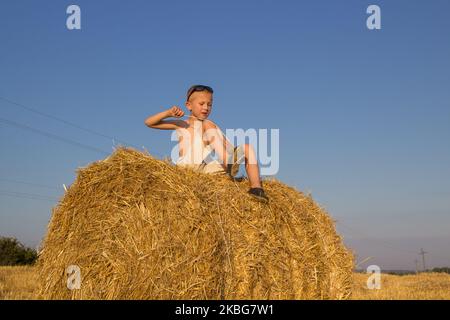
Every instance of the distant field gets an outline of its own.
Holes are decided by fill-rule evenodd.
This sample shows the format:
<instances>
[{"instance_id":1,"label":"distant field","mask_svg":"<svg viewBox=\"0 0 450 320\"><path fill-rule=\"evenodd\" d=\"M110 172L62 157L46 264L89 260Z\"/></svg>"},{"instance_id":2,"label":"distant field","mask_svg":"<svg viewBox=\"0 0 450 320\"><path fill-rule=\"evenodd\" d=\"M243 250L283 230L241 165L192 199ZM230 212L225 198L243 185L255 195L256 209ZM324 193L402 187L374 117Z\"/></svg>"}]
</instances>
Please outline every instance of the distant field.
<instances>
[{"instance_id":1,"label":"distant field","mask_svg":"<svg viewBox=\"0 0 450 320\"><path fill-rule=\"evenodd\" d=\"M400 299L443 299L450 300L450 275L441 273L427 273L416 275L406 275L402 276L382 274L381 279L381 289L377 290L375 289L371 290L367 289L366 283L368 275L364 274L354 273L354 286L352 299L391 299L395 300ZM33 267L0 267L0 299L36 299L36 275Z\"/></svg>"},{"instance_id":2,"label":"distant field","mask_svg":"<svg viewBox=\"0 0 450 320\"><path fill-rule=\"evenodd\" d=\"M396 300L408 300L412 299L425 300L443 299L450 300L450 275L443 273L423 273L416 275L399 275L381 274L381 287L378 291L377 289L368 290L366 283L368 275L364 274L354 274L354 282L353 295L352 299L359 300L357 299Z\"/></svg>"},{"instance_id":3,"label":"distant field","mask_svg":"<svg viewBox=\"0 0 450 320\"><path fill-rule=\"evenodd\" d=\"M4 300L7 299L35 299L36 279L36 275L35 271L33 267L23 266L25 267L0 267L0 299Z\"/></svg>"}]
</instances>

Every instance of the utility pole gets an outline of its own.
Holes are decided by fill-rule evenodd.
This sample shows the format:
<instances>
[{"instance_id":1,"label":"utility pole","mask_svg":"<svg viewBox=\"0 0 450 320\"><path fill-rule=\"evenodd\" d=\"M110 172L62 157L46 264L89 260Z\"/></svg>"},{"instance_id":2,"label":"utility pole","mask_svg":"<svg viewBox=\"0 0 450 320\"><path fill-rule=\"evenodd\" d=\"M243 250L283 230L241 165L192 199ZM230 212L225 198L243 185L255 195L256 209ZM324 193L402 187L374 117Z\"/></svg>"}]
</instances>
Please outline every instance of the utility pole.
<instances>
[{"instance_id":1,"label":"utility pole","mask_svg":"<svg viewBox=\"0 0 450 320\"><path fill-rule=\"evenodd\" d=\"M422 247L419 253L419 255L423 256L422 257L423 271L427 270L426 269L425 260L425 254L429 253L427 252L425 252Z\"/></svg>"},{"instance_id":2,"label":"utility pole","mask_svg":"<svg viewBox=\"0 0 450 320\"><path fill-rule=\"evenodd\" d=\"M417 275L418 273L418 260L416 259L414 260L415 264L415 271Z\"/></svg>"}]
</instances>

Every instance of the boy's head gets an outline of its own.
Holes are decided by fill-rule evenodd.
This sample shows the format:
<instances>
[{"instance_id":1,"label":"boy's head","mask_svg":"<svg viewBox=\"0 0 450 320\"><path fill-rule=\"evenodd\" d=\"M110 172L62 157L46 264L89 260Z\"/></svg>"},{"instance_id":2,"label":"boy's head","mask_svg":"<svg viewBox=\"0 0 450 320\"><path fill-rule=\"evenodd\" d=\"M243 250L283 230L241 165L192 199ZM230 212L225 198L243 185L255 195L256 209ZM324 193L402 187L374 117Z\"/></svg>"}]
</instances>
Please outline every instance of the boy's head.
<instances>
[{"instance_id":1,"label":"boy's head","mask_svg":"<svg viewBox=\"0 0 450 320\"><path fill-rule=\"evenodd\" d=\"M203 85L195 85L190 87L187 93L187 97L186 106L188 110L190 110L192 115L201 120L205 120L211 112L213 100L213 90L211 87Z\"/></svg>"}]
</instances>

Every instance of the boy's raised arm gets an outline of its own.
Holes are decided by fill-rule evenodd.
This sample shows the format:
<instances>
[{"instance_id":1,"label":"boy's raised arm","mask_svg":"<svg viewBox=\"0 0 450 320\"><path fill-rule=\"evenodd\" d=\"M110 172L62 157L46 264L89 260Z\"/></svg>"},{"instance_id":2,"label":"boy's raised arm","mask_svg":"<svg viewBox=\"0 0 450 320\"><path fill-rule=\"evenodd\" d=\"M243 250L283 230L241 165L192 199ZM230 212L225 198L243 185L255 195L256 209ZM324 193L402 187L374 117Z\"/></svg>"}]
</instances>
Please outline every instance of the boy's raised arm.
<instances>
[{"instance_id":1,"label":"boy's raised arm","mask_svg":"<svg viewBox=\"0 0 450 320\"><path fill-rule=\"evenodd\" d=\"M185 126L185 122L181 120L163 120L166 118L171 117L180 118L184 116L184 112L180 107L174 106L169 109L165 111L156 114L149 117L145 120L145 125L151 128L161 129L166 130L174 130Z\"/></svg>"}]
</instances>

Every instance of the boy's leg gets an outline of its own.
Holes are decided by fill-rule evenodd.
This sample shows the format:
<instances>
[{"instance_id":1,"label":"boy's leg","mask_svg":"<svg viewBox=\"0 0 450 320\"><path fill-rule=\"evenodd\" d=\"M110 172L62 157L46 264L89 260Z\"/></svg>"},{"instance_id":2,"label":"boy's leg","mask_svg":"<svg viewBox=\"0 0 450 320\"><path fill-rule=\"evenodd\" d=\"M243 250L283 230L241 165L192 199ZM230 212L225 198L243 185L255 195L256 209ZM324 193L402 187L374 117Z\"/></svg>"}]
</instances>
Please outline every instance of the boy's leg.
<instances>
[{"instance_id":1,"label":"boy's leg","mask_svg":"<svg viewBox=\"0 0 450 320\"><path fill-rule=\"evenodd\" d=\"M219 130L215 129L209 129L206 135L210 141L210 146L214 151L218 158L218 160L222 166L225 171L229 162L229 154L233 152L233 147L229 141L223 136Z\"/></svg>"},{"instance_id":2,"label":"boy's leg","mask_svg":"<svg viewBox=\"0 0 450 320\"><path fill-rule=\"evenodd\" d=\"M233 147L224 135L220 134L220 131L216 130L208 130L208 134L210 134L211 146L218 156L221 164L225 171L228 169L229 159L228 160L229 155L233 153ZM244 144L245 166L247 174L250 184L251 188L261 188L261 183L259 173L259 169L255 152L253 147L249 144Z\"/></svg>"},{"instance_id":3,"label":"boy's leg","mask_svg":"<svg viewBox=\"0 0 450 320\"><path fill-rule=\"evenodd\" d=\"M259 172L259 167L257 161L255 152L253 147L249 144L244 144L245 163L245 167L250 184L251 188L261 188L261 184Z\"/></svg>"},{"instance_id":4,"label":"boy's leg","mask_svg":"<svg viewBox=\"0 0 450 320\"><path fill-rule=\"evenodd\" d=\"M248 192L251 196L255 197L257 200L265 203L269 203L269 199L265 193L262 187L259 172L259 167L257 161L255 152L253 148L250 144L245 144L244 146L246 158L245 156L245 166L249 180L250 184L250 188Z\"/></svg>"},{"instance_id":5,"label":"boy's leg","mask_svg":"<svg viewBox=\"0 0 450 320\"><path fill-rule=\"evenodd\" d=\"M245 160L245 158L244 145L239 145L233 149L233 152L228 156L229 162L228 160L227 171L233 178L239 172L240 164L242 164Z\"/></svg>"}]
</instances>

